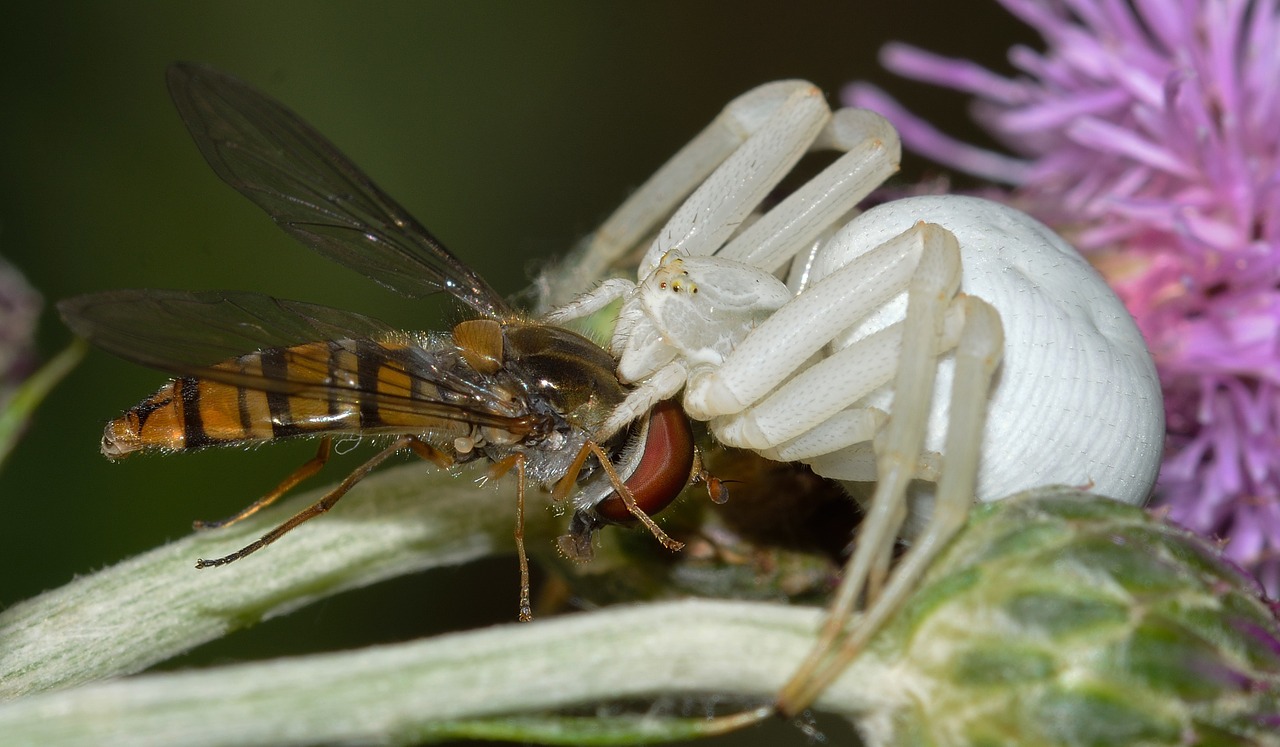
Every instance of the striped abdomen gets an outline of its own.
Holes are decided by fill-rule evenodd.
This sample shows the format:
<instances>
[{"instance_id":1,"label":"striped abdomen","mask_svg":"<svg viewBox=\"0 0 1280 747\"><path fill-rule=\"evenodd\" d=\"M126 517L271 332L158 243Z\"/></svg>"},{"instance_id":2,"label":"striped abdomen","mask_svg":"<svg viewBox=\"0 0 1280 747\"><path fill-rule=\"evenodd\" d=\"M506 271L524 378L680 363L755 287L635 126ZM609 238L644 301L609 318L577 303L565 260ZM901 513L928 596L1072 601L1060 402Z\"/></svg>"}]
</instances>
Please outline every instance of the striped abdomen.
<instances>
[{"instance_id":1,"label":"striped abdomen","mask_svg":"<svg viewBox=\"0 0 1280 747\"><path fill-rule=\"evenodd\" d=\"M144 449L180 450L298 436L349 433L429 433L443 437L466 436L473 427L462 417L444 417L449 397L428 377L407 370L426 369L428 374L443 367L455 375L474 376L450 349L428 350L407 343L364 340L311 343L249 354L211 367L208 377L184 377L172 380L150 397L107 425L102 442L103 454L114 459Z\"/></svg>"}]
</instances>

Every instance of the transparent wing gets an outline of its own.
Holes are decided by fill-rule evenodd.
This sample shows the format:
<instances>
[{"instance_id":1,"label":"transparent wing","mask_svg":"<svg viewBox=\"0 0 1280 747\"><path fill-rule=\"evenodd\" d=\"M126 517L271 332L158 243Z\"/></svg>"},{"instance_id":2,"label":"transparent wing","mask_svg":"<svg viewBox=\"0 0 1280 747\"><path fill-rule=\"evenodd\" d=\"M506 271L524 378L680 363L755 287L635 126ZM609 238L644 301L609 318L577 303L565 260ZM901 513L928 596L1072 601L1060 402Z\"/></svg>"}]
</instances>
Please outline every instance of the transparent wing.
<instances>
[{"instance_id":1,"label":"transparent wing","mask_svg":"<svg viewBox=\"0 0 1280 747\"><path fill-rule=\"evenodd\" d=\"M251 389L331 402L354 403L375 399L380 412L439 418L498 427L517 434L527 432L537 419L519 412L519 404L493 392L491 384L474 372L449 365L429 347L409 347L391 352L378 342L401 337L390 326L366 316L323 306L237 291L192 292L160 290L120 290L82 296L58 302L59 311L71 330L98 346L125 359L174 374L202 378ZM238 365L236 361L247 353L286 349L288 366L271 376ZM362 363L376 370L391 363L397 375L390 380L361 374ZM444 337L435 346L437 352L449 345ZM334 355L339 349L351 355Z\"/></svg>"},{"instance_id":2,"label":"transparent wing","mask_svg":"<svg viewBox=\"0 0 1280 747\"><path fill-rule=\"evenodd\" d=\"M251 292L231 291L196 292L161 290L117 290L75 297L58 303L59 311L72 331L123 359L185 376L193 368L205 367L252 352L325 340L372 338L394 332L389 325L363 315L314 304L285 300Z\"/></svg>"},{"instance_id":3,"label":"transparent wing","mask_svg":"<svg viewBox=\"0 0 1280 747\"><path fill-rule=\"evenodd\" d=\"M243 82L207 66L179 62L168 69L168 88L180 115L206 160L218 176L267 212L288 233L325 256L403 294L418 297L444 290L486 317L512 316L512 308L481 278L446 249L402 207L384 193L332 143L283 105Z\"/></svg>"}]
</instances>

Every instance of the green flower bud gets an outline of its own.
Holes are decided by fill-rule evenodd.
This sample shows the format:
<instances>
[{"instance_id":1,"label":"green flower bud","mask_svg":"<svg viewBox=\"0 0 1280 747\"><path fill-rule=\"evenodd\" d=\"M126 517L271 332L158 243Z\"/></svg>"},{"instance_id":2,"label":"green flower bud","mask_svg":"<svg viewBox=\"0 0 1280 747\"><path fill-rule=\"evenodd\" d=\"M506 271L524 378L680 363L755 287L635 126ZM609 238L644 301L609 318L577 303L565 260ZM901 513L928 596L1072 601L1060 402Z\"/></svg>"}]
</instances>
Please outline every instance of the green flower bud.
<instances>
[{"instance_id":1,"label":"green flower bud","mask_svg":"<svg viewBox=\"0 0 1280 747\"><path fill-rule=\"evenodd\" d=\"M1135 508L1066 488L1048 488L976 508L967 527L936 562L919 589L856 665L891 674L878 704L858 724L869 744L956 745L1280 745L1280 624L1253 579L1227 561L1204 539Z\"/></svg>"}]
</instances>

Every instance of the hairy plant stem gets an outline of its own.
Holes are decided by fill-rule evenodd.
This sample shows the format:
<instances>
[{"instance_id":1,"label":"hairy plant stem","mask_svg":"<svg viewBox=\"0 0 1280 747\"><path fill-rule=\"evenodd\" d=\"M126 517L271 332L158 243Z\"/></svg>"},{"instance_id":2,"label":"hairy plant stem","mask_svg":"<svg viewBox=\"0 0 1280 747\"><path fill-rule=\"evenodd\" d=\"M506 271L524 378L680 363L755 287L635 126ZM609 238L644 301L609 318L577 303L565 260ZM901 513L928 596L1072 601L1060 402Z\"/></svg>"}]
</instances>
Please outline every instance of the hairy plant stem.
<instances>
[{"instance_id":1,"label":"hairy plant stem","mask_svg":"<svg viewBox=\"0 0 1280 747\"><path fill-rule=\"evenodd\" d=\"M216 557L243 546L323 493L315 490L232 527L195 533L11 607L0 613L0 700L136 672L210 640L337 593L426 568L451 565L511 550L515 514L514 481L498 481L496 486L478 487L473 483L483 470L468 468L455 475L414 463L374 474L355 488L331 513L306 524L261 552L225 567L201 570L192 567L198 557ZM530 534L536 537L550 533L551 511L529 511Z\"/></svg>"},{"instance_id":2,"label":"hairy plant stem","mask_svg":"<svg viewBox=\"0 0 1280 747\"><path fill-rule=\"evenodd\" d=\"M398 645L187 672L145 675L25 698L0 706L0 731L11 744L72 745L263 745L335 743L411 744L461 736L519 739L569 736L585 722L627 738L624 743L696 734L713 726L698 718L670 721L660 711L611 723L604 714L573 718L503 716L542 713L554 708L632 698L669 703L683 695L714 694L717 700L740 695L742 708L768 704L813 639L819 611L745 602L689 601L619 608L445 636ZM828 691L820 705L843 710L866 700L867 684L884 678L870 672L876 665L868 658Z\"/></svg>"},{"instance_id":3,"label":"hairy plant stem","mask_svg":"<svg viewBox=\"0 0 1280 747\"><path fill-rule=\"evenodd\" d=\"M193 561L243 545L321 494L317 490L232 527L192 535L84 577L0 613L0 699L0 731L7 743L51 745L413 743L463 736L552 741L611 738L626 742L692 737L725 728L700 718L540 716L549 709L632 698L741 697L743 708L766 706L814 637L817 610L738 602L692 601L614 609L350 652L100 681L134 673L207 641L336 593L420 569L453 564L512 549L513 480L485 488L472 484L483 468L444 474L412 464L373 475L335 509L261 552L224 568L196 571ZM879 666L869 658L824 699L833 710L846 711L867 699L846 683L867 680L864 670ZM556 525L551 511L532 511L530 533L545 542Z\"/></svg>"}]
</instances>

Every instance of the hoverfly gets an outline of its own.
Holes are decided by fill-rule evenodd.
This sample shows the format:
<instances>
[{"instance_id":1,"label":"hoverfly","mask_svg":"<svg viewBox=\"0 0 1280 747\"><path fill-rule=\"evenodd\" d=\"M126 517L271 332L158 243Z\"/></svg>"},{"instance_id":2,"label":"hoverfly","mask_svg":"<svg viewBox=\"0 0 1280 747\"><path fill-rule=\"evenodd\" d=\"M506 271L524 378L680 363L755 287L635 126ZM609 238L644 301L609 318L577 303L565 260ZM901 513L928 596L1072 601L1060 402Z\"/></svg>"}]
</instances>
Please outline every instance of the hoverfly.
<instances>
[{"instance_id":1,"label":"hoverfly","mask_svg":"<svg viewBox=\"0 0 1280 747\"><path fill-rule=\"evenodd\" d=\"M87 295L61 302L58 309L71 329L114 355L176 375L157 392L105 426L103 454L117 460L137 451L178 451L304 436L321 436L318 454L261 498L227 520L196 523L196 529L223 526L251 516L318 471L330 456L334 435L390 436L394 440L320 499L245 547L221 558L198 560L196 568L222 566L263 548L305 521L327 511L358 481L391 455L408 450L443 467L484 457L494 477L514 470L518 480L518 518L515 533L521 573L520 617L530 618L528 564L522 535L526 481L551 489L563 501L576 486L575 513L560 548L579 559L590 555L592 533L605 523L639 519L667 548L680 549L650 518L701 473L688 419L675 404L663 404L622 434L597 442L592 432L625 397L612 357L597 344L569 330L526 319L313 128L277 101L237 79L206 66L179 62L167 70L168 91L199 149L218 176L267 212L287 233L321 254L411 298L445 291L476 314L447 332L403 331L356 313L245 292L126 290Z\"/></svg>"}]
</instances>

